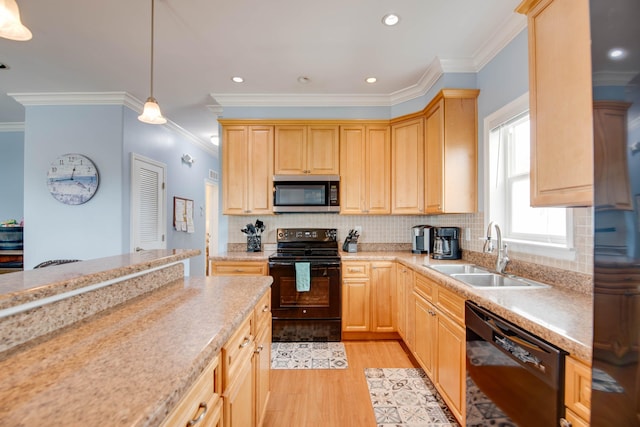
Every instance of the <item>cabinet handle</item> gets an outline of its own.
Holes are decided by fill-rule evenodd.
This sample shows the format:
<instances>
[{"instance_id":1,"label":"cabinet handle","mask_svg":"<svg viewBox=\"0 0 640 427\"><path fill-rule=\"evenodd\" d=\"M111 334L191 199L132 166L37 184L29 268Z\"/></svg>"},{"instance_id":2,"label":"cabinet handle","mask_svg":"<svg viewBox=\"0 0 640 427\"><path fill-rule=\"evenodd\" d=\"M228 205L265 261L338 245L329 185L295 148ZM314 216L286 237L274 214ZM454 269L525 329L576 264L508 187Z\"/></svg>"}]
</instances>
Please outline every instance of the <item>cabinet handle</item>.
<instances>
[{"instance_id":1,"label":"cabinet handle","mask_svg":"<svg viewBox=\"0 0 640 427\"><path fill-rule=\"evenodd\" d=\"M205 416L207 412L208 408L206 402L200 402L198 410L203 409L202 413L196 418L193 419L188 422L188 426L193 426L200 422Z\"/></svg>"},{"instance_id":2,"label":"cabinet handle","mask_svg":"<svg viewBox=\"0 0 640 427\"><path fill-rule=\"evenodd\" d=\"M262 353L261 352L264 348L264 346L263 345L259 345L255 351L253 352L256 354Z\"/></svg>"},{"instance_id":3,"label":"cabinet handle","mask_svg":"<svg viewBox=\"0 0 640 427\"><path fill-rule=\"evenodd\" d=\"M572 423L564 418L560 418L559 423L561 427L572 427Z\"/></svg>"},{"instance_id":4,"label":"cabinet handle","mask_svg":"<svg viewBox=\"0 0 640 427\"><path fill-rule=\"evenodd\" d=\"M265 305L262 311L264 313L269 311L269 309L268 305Z\"/></svg>"},{"instance_id":5,"label":"cabinet handle","mask_svg":"<svg viewBox=\"0 0 640 427\"><path fill-rule=\"evenodd\" d=\"M235 272L243 272L243 269L239 268L238 268L233 271Z\"/></svg>"},{"instance_id":6,"label":"cabinet handle","mask_svg":"<svg viewBox=\"0 0 640 427\"><path fill-rule=\"evenodd\" d=\"M239 348L243 348L248 346L251 341L249 337L245 337L243 342L239 345Z\"/></svg>"}]
</instances>

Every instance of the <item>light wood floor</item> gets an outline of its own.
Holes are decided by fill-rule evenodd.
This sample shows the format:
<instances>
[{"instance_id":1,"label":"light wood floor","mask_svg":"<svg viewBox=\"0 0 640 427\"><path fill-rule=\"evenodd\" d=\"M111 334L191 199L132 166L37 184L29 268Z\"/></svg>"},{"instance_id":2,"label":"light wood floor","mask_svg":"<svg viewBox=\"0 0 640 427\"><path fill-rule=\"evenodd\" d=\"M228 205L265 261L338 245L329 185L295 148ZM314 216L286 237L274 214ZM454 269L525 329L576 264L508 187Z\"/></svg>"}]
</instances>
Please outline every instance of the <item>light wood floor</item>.
<instances>
[{"instance_id":1,"label":"light wood floor","mask_svg":"<svg viewBox=\"0 0 640 427\"><path fill-rule=\"evenodd\" d=\"M416 367L401 345L398 341L344 341L349 366L347 369L321 370L271 370L271 392L265 416L264 427L371 427L376 425L364 373L364 368L393 368Z\"/></svg>"}]
</instances>

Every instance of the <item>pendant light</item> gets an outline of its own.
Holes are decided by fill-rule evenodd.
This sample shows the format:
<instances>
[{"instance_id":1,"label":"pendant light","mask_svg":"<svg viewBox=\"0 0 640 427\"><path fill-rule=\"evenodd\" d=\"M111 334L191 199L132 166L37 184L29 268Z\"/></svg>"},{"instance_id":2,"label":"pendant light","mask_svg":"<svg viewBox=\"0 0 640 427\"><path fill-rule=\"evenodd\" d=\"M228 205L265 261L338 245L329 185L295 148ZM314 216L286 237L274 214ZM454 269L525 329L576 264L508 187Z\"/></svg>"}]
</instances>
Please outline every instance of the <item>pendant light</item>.
<instances>
[{"instance_id":1,"label":"pendant light","mask_svg":"<svg viewBox=\"0 0 640 427\"><path fill-rule=\"evenodd\" d=\"M154 60L154 0L151 0L151 48L150 71L150 95L145 102L142 114L137 118L142 122L150 124L164 124L167 120L163 117L158 104L156 100L153 96L153 82Z\"/></svg>"},{"instance_id":2,"label":"pendant light","mask_svg":"<svg viewBox=\"0 0 640 427\"><path fill-rule=\"evenodd\" d=\"M32 34L30 30L22 24L18 6L15 0L0 0L0 37L17 41L26 41L32 39Z\"/></svg>"}]
</instances>

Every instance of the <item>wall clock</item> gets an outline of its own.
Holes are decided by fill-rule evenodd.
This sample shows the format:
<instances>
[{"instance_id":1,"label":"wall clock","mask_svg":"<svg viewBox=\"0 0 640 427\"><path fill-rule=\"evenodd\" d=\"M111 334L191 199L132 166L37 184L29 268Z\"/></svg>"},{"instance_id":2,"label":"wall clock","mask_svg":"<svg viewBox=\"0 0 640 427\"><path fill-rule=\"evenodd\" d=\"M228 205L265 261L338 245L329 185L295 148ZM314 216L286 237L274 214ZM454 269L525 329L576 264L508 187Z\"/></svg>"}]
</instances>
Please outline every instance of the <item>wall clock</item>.
<instances>
[{"instance_id":1,"label":"wall clock","mask_svg":"<svg viewBox=\"0 0 640 427\"><path fill-rule=\"evenodd\" d=\"M87 157L80 154L71 153L59 156L56 160L52 162L48 170L47 177L47 186L52 196L57 200L65 204L72 205L79 205L85 203L91 199L98 189L99 177L97 169L94 163Z\"/></svg>"}]
</instances>

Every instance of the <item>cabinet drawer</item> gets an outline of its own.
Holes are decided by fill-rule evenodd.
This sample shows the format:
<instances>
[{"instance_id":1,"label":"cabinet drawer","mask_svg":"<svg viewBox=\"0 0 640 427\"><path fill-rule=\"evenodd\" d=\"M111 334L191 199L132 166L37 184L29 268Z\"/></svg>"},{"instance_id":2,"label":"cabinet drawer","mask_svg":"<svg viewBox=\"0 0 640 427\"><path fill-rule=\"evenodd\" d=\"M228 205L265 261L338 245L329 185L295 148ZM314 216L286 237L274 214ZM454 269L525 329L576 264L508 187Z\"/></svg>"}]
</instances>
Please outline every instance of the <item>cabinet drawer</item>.
<instances>
[{"instance_id":1,"label":"cabinet drawer","mask_svg":"<svg viewBox=\"0 0 640 427\"><path fill-rule=\"evenodd\" d=\"M213 420L216 416L216 408L219 408L222 403L220 397L221 389L219 355L215 358L198 378L191 388L169 415L162 424L162 427L183 426L189 425L189 422L202 416L203 425L216 425L210 424L204 421Z\"/></svg>"},{"instance_id":2,"label":"cabinet drawer","mask_svg":"<svg viewBox=\"0 0 640 427\"><path fill-rule=\"evenodd\" d=\"M438 308L460 324L464 326L464 299L453 292L442 287L438 287L437 294L437 300L436 304Z\"/></svg>"},{"instance_id":3,"label":"cabinet drawer","mask_svg":"<svg viewBox=\"0 0 640 427\"><path fill-rule=\"evenodd\" d=\"M565 405L577 415L584 420L590 420L591 394L591 369L586 365L568 356L565 361L566 362L565 371Z\"/></svg>"},{"instance_id":4,"label":"cabinet drawer","mask_svg":"<svg viewBox=\"0 0 640 427\"><path fill-rule=\"evenodd\" d=\"M253 311L242 323L232 336L222 348L223 362L223 388L225 391L237 375L237 373L242 367L250 362L253 349L254 336L251 334L253 321Z\"/></svg>"},{"instance_id":5,"label":"cabinet drawer","mask_svg":"<svg viewBox=\"0 0 640 427\"><path fill-rule=\"evenodd\" d=\"M354 278L369 278L369 262L344 262L342 268L342 273L343 277Z\"/></svg>"},{"instance_id":6,"label":"cabinet drawer","mask_svg":"<svg viewBox=\"0 0 640 427\"><path fill-rule=\"evenodd\" d=\"M420 295L424 298L429 301L433 301L434 290L436 286L435 283L420 275L416 275L414 285L414 291Z\"/></svg>"},{"instance_id":7,"label":"cabinet drawer","mask_svg":"<svg viewBox=\"0 0 640 427\"><path fill-rule=\"evenodd\" d=\"M268 266L266 262L228 262L212 262L211 275L267 275L268 270Z\"/></svg>"},{"instance_id":8,"label":"cabinet drawer","mask_svg":"<svg viewBox=\"0 0 640 427\"><path fill-rule=\"evenodd\" d=\"M269 289L256 305L254 309L255 323L255 329L252 335L256 336L267 327L269 327L272 319L271 314L271 290Z\"/></svg>"}]
</instances>

